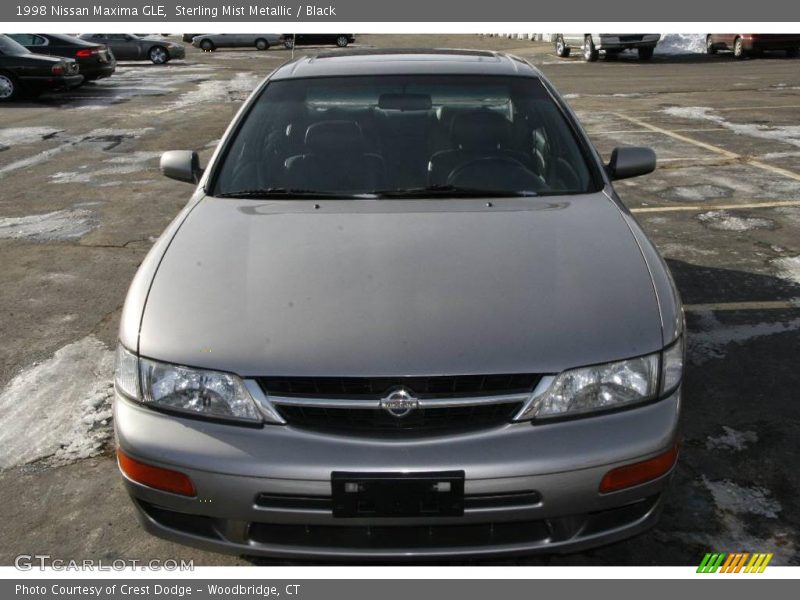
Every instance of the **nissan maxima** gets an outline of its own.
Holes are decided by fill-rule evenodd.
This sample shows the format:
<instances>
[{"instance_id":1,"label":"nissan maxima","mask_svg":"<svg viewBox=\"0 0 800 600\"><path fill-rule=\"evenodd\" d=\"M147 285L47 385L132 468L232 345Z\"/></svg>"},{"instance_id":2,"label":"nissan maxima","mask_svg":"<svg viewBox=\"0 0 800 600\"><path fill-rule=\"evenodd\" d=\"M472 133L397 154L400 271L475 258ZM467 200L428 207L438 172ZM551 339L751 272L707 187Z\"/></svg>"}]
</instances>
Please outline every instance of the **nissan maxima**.
<instances>
[{"instance_id":1,"label":"nissan maxima","mask_svg":"<svg viewBox=\"0 0 800 600\"><path fill-rule=\"evenodd\" d=\"M144 528L158 536L207 549L249 555L320 559L389 560L576 551L635 535L656 523L677 457L685 335L681 303L665 263L613 189L612 182L654 170L655 154L647 148L620 147L604 165L566 103L538 70L518 57L486 52L433 50L341 53L300 58L275 70L244 103L205 169L193 151L167 151L160 160L163 175L196 185L193 196L151 250L134 278L124 307L117 355L115 417L118 463Z\"/></svg>"}]
</instances>

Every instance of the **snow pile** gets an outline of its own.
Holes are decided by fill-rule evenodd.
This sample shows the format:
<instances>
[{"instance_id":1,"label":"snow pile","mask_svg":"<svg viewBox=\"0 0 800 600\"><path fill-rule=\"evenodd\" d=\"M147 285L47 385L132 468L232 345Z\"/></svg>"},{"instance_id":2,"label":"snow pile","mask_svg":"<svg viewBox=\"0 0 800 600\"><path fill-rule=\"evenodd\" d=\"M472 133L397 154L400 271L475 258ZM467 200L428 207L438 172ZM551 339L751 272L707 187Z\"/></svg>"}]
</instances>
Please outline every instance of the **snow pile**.
<instances>
[{"instance_id":1,"label":"snow pile","mask_svg":"<svg viewBox=\"0 0 800 600\"><path fill-rule=\"evenodd\" d=\"M34 364L16 376L0 394L0 469L6 469L44 459L55 465L99 454L111 438L111 403L113 392L114 353L92 335L57 350L52 357L38 364Z\"/></svg>"},{"instance_id":2,"label":"snow pile","mask_svg":"<svg viewBox=\"0 0 800 600\"><path fill-rule=\"evenodd\" d=\"M98 222L94 215L91 211L81 208L60 210L42 214L19 217L10 217L0 218L0 238L21 239L36 241L65 241L79 239L97 227Z\"/></svg>"},{"instance_id":3,"label":"snow pile","mask_svg":"<svg viewBox=\"0 0 800 600\"><path fill-rule=\"evenodd\" d=\"M703 34L677 34L672 33L668 34L663 34L656 48L656 53L674 55L684 54L705 53L705 42L706 36Z\"/></svg>"},{"instance_id":4,"label":"snow pile","mask_svg":"<svg viewBox=\"0 0 800 600\"><path fill-rule=\"evenodd\" d=\"M171 110L203 103L216 102L220 103L229 102L237 102L245 100L257 85L262 81L263 77L253 73L245 72L238 72L232 79L226 80L217 79L204 81L198 85L195 90L185 93L167 110Z\"/></svg>"}]
</instances>

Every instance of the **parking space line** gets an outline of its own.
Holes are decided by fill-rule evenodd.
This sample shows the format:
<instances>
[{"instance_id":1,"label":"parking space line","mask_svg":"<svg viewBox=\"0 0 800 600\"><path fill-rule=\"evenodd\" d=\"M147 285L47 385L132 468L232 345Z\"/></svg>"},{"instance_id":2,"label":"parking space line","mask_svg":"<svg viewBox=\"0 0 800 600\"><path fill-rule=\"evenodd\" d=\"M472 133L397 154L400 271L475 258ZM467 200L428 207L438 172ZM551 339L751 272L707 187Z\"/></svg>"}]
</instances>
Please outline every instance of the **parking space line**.
<instances>
[{"instance_id":1,"label":"parking space line","mask_svg":"<svg viewBox=\"0 0 800 600\"><path fill-rule=\"evenodd\" d=\"M724 210L752 209L765 208L776 208L783 207L800 206L800 199L798 200L770 201L762 202L716 204L684 205L630 208L630 212L635 213L679 212L684 211L688 212L697 211Z\"/></svg>"},{"instance_id":2,"label":"parking space line","mask_svg":"<svg viewBox=\"0 0 800 600\"><path fill-rule=\"evenodd\" d=\"M688 304L684 305L684 310L688 312L721 311L769 310L775 310L800 308L800 298L794 298L786 300L728 302L697 304Z\"/></svg>"},{"instance_id":3,"label":"parking space line","mask_svg":"<svg viewBox=\"0 0 800 600\"><path fill-rule=\"evenodd\" d=\"M730 159L742 160L749 165L778 174L796 181L800 181L800 174L790 170L775 166L756 160L751 160L739 154L732 152L711 144L653 125L642 120L619 113L612 113L617 117L653 131L684 142L707 150Z\"/></svg>"},{"instance_id":4,"label":"parking space line","mask_svg":"<svg viewBox=\"0 0 800 600\"><path fill-rule=\"evenodd\" d=\"M627 130L607 130L595 131L587 130L587 135L600 135L623 134L627 133L640 134L653 133L653 131L648 129L631 129ZM688 132L725 131L729 130L726 128L719 127L717 128L682 128L670 130L674 132L681 132L683 133Z\"/></svg>"}]
</instances>

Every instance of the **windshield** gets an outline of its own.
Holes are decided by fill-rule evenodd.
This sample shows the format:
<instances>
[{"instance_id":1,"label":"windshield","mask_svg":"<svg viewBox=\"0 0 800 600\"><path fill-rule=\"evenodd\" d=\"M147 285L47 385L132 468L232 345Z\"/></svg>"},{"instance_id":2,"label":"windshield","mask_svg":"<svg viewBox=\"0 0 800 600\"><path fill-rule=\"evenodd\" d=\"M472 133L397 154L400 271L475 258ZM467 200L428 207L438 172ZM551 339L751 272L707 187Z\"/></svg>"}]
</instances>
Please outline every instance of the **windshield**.
<instances>
[{"instance_id":1,"label":"windshield","mask_svg":"<svg viewBox=\"0 0 800 600\"><path fill-rule=\"evenodd\" d=\"M7 55L12 55L27 54L31 52L26 48L7 36L0 34L0 54Z\"/></svg>"},{"instance_id":2,"label":"windshield","mask_svg":"<svg viewBox=\"0 0 800 600\"><path fill-rule=\"evenodd\" d=\"M343 197L364 195L382 197L453 195L495 195L502 196L588 193L594 186L590 168L567 121L538 78L475 76L360 76L286 80L269 83L245 118L228 147L214 180L213 195L246 197L273 196Z\"/></svg>"}]
</instances>

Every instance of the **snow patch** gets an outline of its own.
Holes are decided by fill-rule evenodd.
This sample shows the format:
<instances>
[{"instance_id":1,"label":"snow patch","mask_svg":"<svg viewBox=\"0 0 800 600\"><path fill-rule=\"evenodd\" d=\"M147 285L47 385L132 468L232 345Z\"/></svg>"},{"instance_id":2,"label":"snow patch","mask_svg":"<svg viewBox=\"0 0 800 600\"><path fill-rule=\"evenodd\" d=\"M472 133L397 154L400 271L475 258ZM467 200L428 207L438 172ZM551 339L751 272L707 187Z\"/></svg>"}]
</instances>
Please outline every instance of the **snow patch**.
<instances>
[{"instance_id":1,"label":"snow patch","mask_svg":"<svg viewBox=\"0 0 800 600\"><path fill-rule=\"evenodd\" d=\"M671 55L690 54L705 53L706 49L706 36L703 34L677 34L671 33L662 35L662 36L656 48L656 53Z\"/></svg>"},{"instance_id":2,"label":"snow patch","mask_svg":"<svg viewBox=\"0 0 800 600\"><path fill-rule=\"evenodd\" d=\"M779 322L767 323L727 325L720 322L710 310L697 311L698 319L698 330L688 337L689 348L688 355L691 362L697 366L711 360L725 357L724 348L729 344L735 343L739 344L755 338L793 331L800 330L800 318Z\"/></svg>"},{"instance_id":3,"label":"snow patch","mask_svg":"<svg viewBox=\"0 0 800 600\"><path fill-rule=\"evenodd\" d=\"M42 214L19 217L10 217L0 218L0 238L13 239L23 239L37 241L64 241L78 239L87 234L98 226L98 222L93 212L85 209L65 209Z\"/></svg>"},{"instance_id":4,"label":"snow patch","mask_svg":"<svg viewBox=\"0 0 800 600\"><path fill-rule=\"evenodd\" d=\"M0 469L6 469L44 459L51 464L62 464L101 453L111 438L114 353L92 335L58 349L52 357L40 363L35 363L14 377L0 394Z\"/></svg>"},{"instance_id":5,"label":"snow patch","mask_svg":"<svg viewBox=\"0 0 800 600\"><path fill-rule=\"evenodd\" d=\"M779 142L800 147L800 125L775 126L747 123L734 123L715 113L713 109L708 107L677 107L662 108L662 112L672 116L693 120L703 120L712 122L737 134Z\"/></svg>"},{"instance_id":6,"label":"snow patch","mask_svg":"<svg viewBox=\"0 0 800 600\"><path fill-rule=\"evenodd\" d=\"M758 438L756 433L752 431L745 431L741 432L727 426L722 426L724 434L714 437L708 436L706 446L709 450L720 450L741 451L746 449L748 444L757 442Z\"/></svg>"},{"instance_id":7,"label":"snow patch","mask_svg":"<svg viewBox=\"0 0 800 600\"><path fill-rule=\"evenodd\" d=\"M782 277L792 281L795 283L800 284L800 256L796 256L792 257L787 257L775 259L771 262L777 266Z\"/></svg>"},{"instance_id":8,"label":"snow patch","mask_svg":"<svg viewBox=\"0 0 800 600\"><path fill-rule=\"evenodd\" d=\"M209 80L201 82L195 90L182 94L167 110L173 110L177 108L182 108L202 103L219 103L243 101L263 79L261 76L247 72L239 72L230 80Z\"/></svg>"},{"instance_id":9,"label":"snow patch","mask_svg":"<svg viewBox=\"0 0 800 600\"><path fill-rule=\"evenodd\" d=\"M711 229L722 231L744 232L756 229L762 229L774 227L774 222L769 219L749 217L741 217L735 216L724 210L718 210L716 211L711 211L700 214L697 218Z\"/></svg>"},{"instance_id":10,"label":"snow patch","mask_svg":"<svg viewBox=\"0 0 800 600\"><path fill-rule=\"evenodd\" d=\"M662 198L692 201L704 201L708 199L713 199L729 197L733 194L732 188L709 184L696 184L698 185L680 186L676 186L663 191L658 194Z\"/></svg>"},{"instance_id":11,"label":"snow patch","mask_svg":"<svg viewBox=\"0 0 800 600\"><path fill-rule=\"evenodd\" d=\"M0 147L34 143L63 131L62 129L47 127L15 127L13 128L0 128Z\"/></svg>"},{"instance_id":12,"label":"snow patch","mask_svg":"<svg viewBox=\"0 0 800 600\"><path fill-rule=\"evenodd\" d=\"M67 172L57 172L50 177L54 183L91 183L98 178L106 178L111 175L116 175L136 173L147 169L149 162L161 156L161 152L143 151L136 151L107 159L102 162L113 165L91 171L87 170ZM99 185L107 185L111 182L106 180ZM116 185L120 182L112 182Z\"/></svg>"},{"instance_id":13,"label":"snow patch","mask_svg":"<svg viewBox=\"0 0 800 600\"><path fill-rule=\"evenodd\" d=\"M772 497L769 491L760 487L743 487L728 480L711 481L704 474L701 481L711 493L714 501L718 508L736 514L742 514L749 513L768 518L777 519L779 514L782 510L780 503Z\"/></svg>"}]
</instances>

